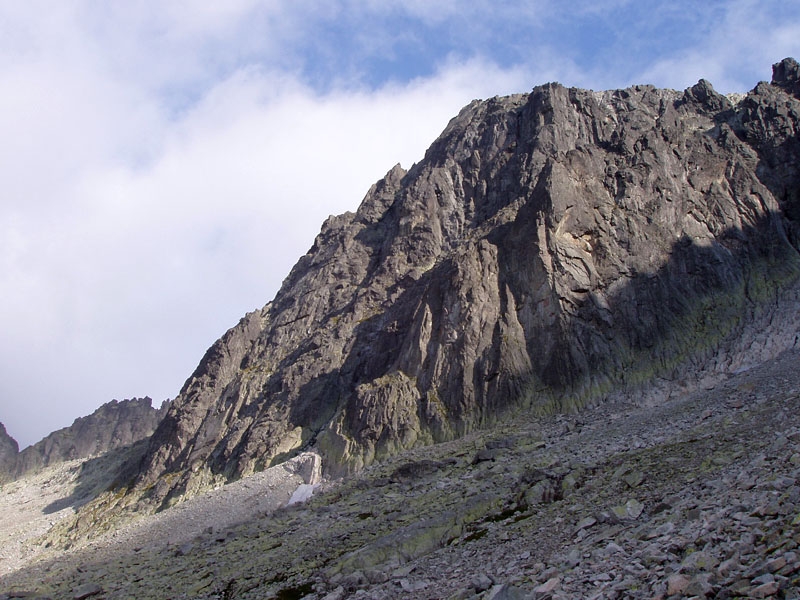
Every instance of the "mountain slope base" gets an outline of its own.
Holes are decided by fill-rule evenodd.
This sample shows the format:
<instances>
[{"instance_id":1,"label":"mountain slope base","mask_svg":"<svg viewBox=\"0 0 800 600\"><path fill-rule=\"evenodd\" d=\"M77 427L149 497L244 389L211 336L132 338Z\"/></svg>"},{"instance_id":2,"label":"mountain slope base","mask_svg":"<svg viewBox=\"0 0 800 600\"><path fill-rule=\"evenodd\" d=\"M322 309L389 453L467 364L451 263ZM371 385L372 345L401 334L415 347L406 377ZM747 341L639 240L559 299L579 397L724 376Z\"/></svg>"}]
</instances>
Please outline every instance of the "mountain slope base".
<instances>
[{"instance_id":1,"label":"mountain slope base","mask_svg":"<svg viewBox=\"0 0 800 600\"><path fill-rule=\"evenodd\" d=\"M768 589L791 591L800 585L800 384L800 352L791 351L774 360L693 393L676 395L655 407L628 402L604 404L578 415L518 421L456 441L407 452L316 494L307 504L289 507L262 518L256 510L246 524L220 531L206 515L211 532L198 535L188 547L153 538L143 547L119 553L101 543L17 572L0 579L0 590L30 590L53 597L69 597L82 586L95 585L108 597L270 598L274 597L345 598L360 590L370 598L484 598L501 586L513 586L518 598L548 597L533 591L546 584L551 598L654 597L676 589L754 597Z\"/></svg>"}]
</instances>

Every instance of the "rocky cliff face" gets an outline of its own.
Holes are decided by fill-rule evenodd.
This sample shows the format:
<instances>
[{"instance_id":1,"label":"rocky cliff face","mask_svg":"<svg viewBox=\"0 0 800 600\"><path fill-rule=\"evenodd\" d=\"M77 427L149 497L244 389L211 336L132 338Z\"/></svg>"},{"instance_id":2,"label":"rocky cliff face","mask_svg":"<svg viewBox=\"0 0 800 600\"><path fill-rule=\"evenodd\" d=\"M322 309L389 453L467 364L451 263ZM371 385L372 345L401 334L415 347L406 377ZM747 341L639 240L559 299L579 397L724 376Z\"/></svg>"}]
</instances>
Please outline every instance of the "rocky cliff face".
<instances>
[{"instance_id":1,"label":"rocky cliff face","mask_svg":"<svg viewBox=\"0 0 800 600\"><path fill-rule=\"evenodd\" d=\"M331 473L349 472L402 449L458 437L511 411L573 410L617 391L735 371L793 345L800 326L796 310L800 267L799 66L788 58L774 67L773 79L736 100L717 94L706 80L683 92L641 86L600 93L547 84L527 94L474 102L463 109L410 172L396 166L371 189L356 212L328 218L309 252L295 265L273 302L244 318L211 347L154 434L135 484L148 487L166 473L177 474L153 488L157 503L216 481L247 475L306 447L317 448Z\"/></svg>"},{"instance_id":2,"label":"rocky cliff face","mask_svg":"<svg viewBox=\"0 0 800 600\"><path fill-rule=\"evenodd\" d=\"M14 446L4 441L5 431L0 425L0 465L7 465L6 472L9 476L19 476L57 462L99 455L118 448L128 446L151 435L167 411L167 402L158 409L154 409L150 398L146 398L118 401L114 400L103 405L90 415L76 419L71 426L54 432L35 444L18 453L17 444L12 438L8 438Z\"/></svg>"},{"instance_id":3,"label":"rocky cliff face","mask_svg":"<svg viewBox=\"0 0 800 600\"><path fill-rule=\"evenodd\" d=\"M8 435L4 425L0 422L0 483L14 475L17 455L19 451L18 444L15 439Z\"/></svg>"}]
</instances>

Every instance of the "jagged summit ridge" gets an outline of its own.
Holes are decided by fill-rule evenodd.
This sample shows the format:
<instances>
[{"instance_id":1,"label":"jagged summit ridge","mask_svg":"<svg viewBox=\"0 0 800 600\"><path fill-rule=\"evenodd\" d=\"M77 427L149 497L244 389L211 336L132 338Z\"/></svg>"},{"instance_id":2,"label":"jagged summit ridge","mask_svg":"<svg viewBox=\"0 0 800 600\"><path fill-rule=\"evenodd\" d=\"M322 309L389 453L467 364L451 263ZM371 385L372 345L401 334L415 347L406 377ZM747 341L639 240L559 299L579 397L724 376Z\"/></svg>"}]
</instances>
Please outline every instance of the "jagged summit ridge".
<instances>
[{"instance_id":1,"label":"jagged summit ridge","mask_svg":"<svg viewBox=\"0 0 800 600\"><path fill-rule=\"evenodd\" d=\"M800 268L798 253L798 64L789 58L776 65L772 84L761 83L736 105L703 80L683 93L644 86L599 93L549 84L525 94L474 102L463 109L410 172L396 166L370 190L356 212L328 218L309 252L297 262L272 303L246 316L211 347L154 434L135 484L147 487L169 471L180 476L153 488L154 502L192 492L216 480L243 476L310 446L319 450L332 474L354 470L406 447L449 439L488 424L509 410L563 410L598 401L611 392L653 382L656 377L679 382L699 372L730 372L793 345L797 331L796 284Z\"/></svg>"},{"instance_id":2,"label":"jagged summit ridge","mask_svg":"<svg viewBox=\"0 0 800 600\"><path fill-rule=\"evenodd\" d=\"M6 433L4 426L0 422L0 479L13 479L55 463L71 460L101 455L112 450L129 446L150 436L167 411L168 402L164 402L159 409L153 408L151 397L121 400L113 400L102 405L90 415L77 418L72 425L53 432L38 442L20 451L17 442Z\"/></svg>"}]
</instances>

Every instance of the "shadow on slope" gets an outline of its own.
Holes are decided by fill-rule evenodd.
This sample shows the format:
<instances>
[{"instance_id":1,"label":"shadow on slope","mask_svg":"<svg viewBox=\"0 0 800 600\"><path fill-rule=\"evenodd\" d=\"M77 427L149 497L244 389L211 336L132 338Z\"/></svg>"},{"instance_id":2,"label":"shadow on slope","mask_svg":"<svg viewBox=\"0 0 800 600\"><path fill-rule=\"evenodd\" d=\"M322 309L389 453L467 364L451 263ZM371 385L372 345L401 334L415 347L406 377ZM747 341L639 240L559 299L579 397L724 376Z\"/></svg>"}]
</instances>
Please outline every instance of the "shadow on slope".
<instances>
[{"instance_id":1,"label":"shadow on slope","mask_svg":"<svg viewBox=\"0 0 800 600\"><path fill-rule=\"evenodd\" d=\"M77 512L81 507L94 499L100 494L114 488L132 476L131 467L139 461L147 449L148 439L146 438L128 446L111 450L102 455L87 459L80 465L75 487L69 495L50 504L43 509L44 514L52 514L70 507Z\"/></svg>"}]
</instances>

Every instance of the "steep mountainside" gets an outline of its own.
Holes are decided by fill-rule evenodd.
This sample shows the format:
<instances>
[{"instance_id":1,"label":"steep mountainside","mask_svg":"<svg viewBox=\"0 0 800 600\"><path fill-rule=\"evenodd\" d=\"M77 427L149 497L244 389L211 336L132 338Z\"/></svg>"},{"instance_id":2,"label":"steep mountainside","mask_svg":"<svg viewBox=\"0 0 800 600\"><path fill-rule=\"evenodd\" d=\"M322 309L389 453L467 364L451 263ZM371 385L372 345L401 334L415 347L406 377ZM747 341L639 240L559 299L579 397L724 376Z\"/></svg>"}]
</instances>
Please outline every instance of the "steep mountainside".
<instances>
[{"instance_id":1,"label":"steep mountainside","mask_svg":"<svg viewBox=\"0 0 800 600\"><path fill-rule=\"evenodd\" d=\"M800 139L800 66L790 58L774 66L772 83L761 83L743 98L728 99L703 80L683 93L644 86L599 93L547 84L525 94L470 103L450 124L421 161L407 172L397 165L371 189L356 212L328 218L310 251L295 265L273 302L245 317L210 348L153 435L134 482L141 489L150 488L154 504L266 467L310 446L322 453L329 474L351 472L402 449L461 436L514 410L539 411L569 410L602 400L610 394L735 371L793 346L800 327L796 307L800 269Z\"/></svg>"},{"instance_id":2,"label":"steep mountainside","mask_svg":"<svg viewBox=\"0 0 800 600\"><path fill-rule=\"evenodd\" d=\"M71 426L55 431L40 441L18 453L17 443L5 433L4 427L0 433L0 465L6 465L5 472L10 477L18 476L54 463L102 454L111 450L128 446L151 435L167 411L167 402L158 409L152 408L152 399L146 398L119 401L113 400L103 405L90 415L76 419ZM13 442L13 453L10 445L2 440L6 437ZM2 449L9 446L9 450Z\"/></svg>"}]
</instances>

